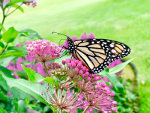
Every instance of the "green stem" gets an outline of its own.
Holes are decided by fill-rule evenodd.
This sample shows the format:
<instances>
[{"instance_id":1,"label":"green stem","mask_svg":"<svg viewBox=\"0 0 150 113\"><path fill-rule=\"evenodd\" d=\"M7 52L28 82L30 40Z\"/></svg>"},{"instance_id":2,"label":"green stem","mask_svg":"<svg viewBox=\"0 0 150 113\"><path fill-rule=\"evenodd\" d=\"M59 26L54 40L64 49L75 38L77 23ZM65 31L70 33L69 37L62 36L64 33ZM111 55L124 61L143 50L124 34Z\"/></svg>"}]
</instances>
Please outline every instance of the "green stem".
<instances>
[{"instance_id":1,"label":"green stem","mask_svg":"<svg viewBox=\"0 0 150 113\"><path fill-rule=\"evenodd\" d=\"M86 113L87 109L88 111L89 106L88 105L82 113Z\"/></svg>"},{"instance_id":2,"label":"green stem","mask_svg":"<svg viewBox=\"0 0 150 113\"><path fill-rule=\"evenodd\" d=\"M1 6L2 10L2 17L3 15L2 19L0 32L1 34L2 28L6 18L5 11L3 7L4 6Z\"/></svg>"},{"instance_id":3,"label":"green stem","mask_svg":"<svg viewBox=\"0 0 150 113\"><path fill-rule=\"evenodd\" d=\"M6 15L7 16L8 16L14 12L20 7L24 4L22 2L19 6Z\"/></svg>"},{"instance_id":4,"label":"green stem","mask_svg":"<svg viewBox=\"0 0 150 113\"><path fill-rule=\"evenodd\" d=\"M5 47L0 54L0 56L3 54L8 46L8 45L7 43Z\"/></svg>"},{"instance_id":5,"label":"green stem","mask_svg":"<svg viewBox=\"0 0 150 113\"><path fill-rule=\"evenodd\" d=\"M62 113L62 110L60 108L60 113Z\"/></svg>"},{"instance_id":6,"label":"green stem","mask_svg":"<svg viewBox=\"0 0 150 113\"><path fill-rule=\"evenodd\" d=\"M42 63L47 74L47 76L49 76L50 78L50 76L47 69L45 62Z\"/></svg>"}]
</instances>

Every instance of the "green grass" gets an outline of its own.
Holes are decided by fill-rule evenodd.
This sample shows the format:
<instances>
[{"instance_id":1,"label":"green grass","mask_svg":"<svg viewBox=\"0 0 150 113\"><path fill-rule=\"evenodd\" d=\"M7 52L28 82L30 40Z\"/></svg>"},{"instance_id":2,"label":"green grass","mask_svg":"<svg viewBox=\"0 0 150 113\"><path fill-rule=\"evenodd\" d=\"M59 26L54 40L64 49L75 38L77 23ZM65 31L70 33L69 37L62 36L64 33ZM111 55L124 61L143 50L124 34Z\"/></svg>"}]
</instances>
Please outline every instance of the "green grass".
<instances>
[{"instance_id":1,"label":"green grass","mask_svg":"<svg viewBox=\"0 0 150 113\"><path fill-rule=\"evenodd\" d=\"M24 15L19 12L14 13L14 15L8 17L5 23L7 27L14 26L18 29L22 29L29 28L33 29L39 32L41 36L50 40L57 43L60 39L64 39L66 37L51 35L51 32L54 31L60 32L65 34L69 34L71 36L79 36L85 31L88 33L93 32L97 38L106 38L116 40L124 43L130 46L132 51L130 55L126 58L128 59L135 58L133 62L137 67L138 71L139 88L140 100L140 109L139 113L149 113L150 111L150 67L150 25L150 7L149 9L150 0L43 0L39 1L37 7L33 8L29 7L25 7L25 11ZM145 81L144 86L140 81Z\"/></svg>"}]
</instances>

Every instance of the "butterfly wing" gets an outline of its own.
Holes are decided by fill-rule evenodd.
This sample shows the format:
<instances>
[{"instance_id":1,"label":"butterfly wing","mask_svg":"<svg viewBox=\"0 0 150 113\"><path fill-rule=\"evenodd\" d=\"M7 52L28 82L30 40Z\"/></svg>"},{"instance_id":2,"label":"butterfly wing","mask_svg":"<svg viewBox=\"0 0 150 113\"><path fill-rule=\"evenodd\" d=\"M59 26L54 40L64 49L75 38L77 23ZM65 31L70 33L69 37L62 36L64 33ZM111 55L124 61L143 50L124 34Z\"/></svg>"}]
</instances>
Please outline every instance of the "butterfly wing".
<instances>
[{"instance_id":1,"label":"butterfly wing","mask_svg":"<svg viewBox=\"0 0 150 113\"><path fill-rule=\"evenodd\" d=\"M83 61L81 62L93 72L91 73L98 73L105 69L109 64L115 60L120 59L126 56L130 53L130 48L126 45L122 43L116 41L104 39L89 39L85 40L80 40L74 41L75 50L73 52L73 56L77 59L81 61Z\"/></svg>"}]
</instances>

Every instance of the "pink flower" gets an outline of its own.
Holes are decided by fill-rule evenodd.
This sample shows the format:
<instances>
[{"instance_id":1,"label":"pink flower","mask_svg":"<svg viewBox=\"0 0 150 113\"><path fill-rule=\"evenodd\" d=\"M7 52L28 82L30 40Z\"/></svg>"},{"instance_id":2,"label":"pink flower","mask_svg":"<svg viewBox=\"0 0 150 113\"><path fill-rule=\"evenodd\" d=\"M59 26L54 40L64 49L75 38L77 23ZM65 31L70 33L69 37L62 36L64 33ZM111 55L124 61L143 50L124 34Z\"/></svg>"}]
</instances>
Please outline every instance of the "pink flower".
<instances>
[{"instance_id":1,"label":"pink flower","mask_svg":"<svg viewBox=\"0 0 150 113\"><path fill-rule=\"evenodd\" d=\"M30 52L28 53L30 57L34 58L36 61L43 62L50 61L59 57L60 57L61 49L56 43L51 43L50 41L46 40L42 39L44 40L39 40L26 42L26 46L28 51Z\"/></svg>"},{"instance_id":2,"label":"pink flower","mask_svg":"<svg viewBox=\"0 0 150 113\"><path fill-rule=\"evenodd\" d=\"M112 109L117 103L113 101L112 96L113 98L114 94L106 84L104 81L102 82L97 83L97 81L102 80L103 80L102 78L96 74L92 74L88 72L89 70L83 65L81 61L76 60L72 59L67 59L63 61L62 60L62 64L67 66L67 74L73 82L74 81L75 81L76 87L79 88L79 89L81 96L79 96L77 101L76 104L81 103L83 104L79 106L80 108L85 109L87 108L87 112L92 113L96 108L98 111L107 112L112 112ZM81 81L81 77L83 78Z\"/></svg>"},{"instance_id":3,"label":"pink flower","mask_svg":"<svg viewBox=\"0 0 150 113\"><path fill-rule=\"evenodd\" d=\"M46 90L47 94L45 94L49 97L50 101L49 101L46 99L45 98L42 92L42 95L46 102L53 106L54 107L60 110L60 113L63 111L69 112L74 109L78 109L77 108L78 105L74 105L76 100L76 97L78 97L78 95L76 92L75 94L73 90L72 92L69 90L65 91L64 89L58 89L54 88L53 94L50 90L49 92L49 85L48 88Z\"/></svg>"},{"instance_id":4,"label":"pink flower","mask_svg":"<svg viewBox=\"0 0 150 113\"><path fill-rule=\"evenodd\" d=\"M85 31L84 34L81 35L81 39L83 40L84 39L95 39L95 37L93 33L92 33L88 35L87 35Z\"/></svg>"},{"instance_id":5,"label":"pink flower","mask_svg":"<svg viewBox=\"0 0 150 113\"><path fill-rule=\"evenodd\" d=\"M95 39L95 37L93 33L90 33L88 36L85 31L81 36L80 39L77 38L79 37L72 37L73 42L74 41L79 40L82 39L80 40L87 39ZM67 39L64 44L65 47L68 48L68 44Z\"/></svg>"},{"instance_id":6,"label":"pink flower","mask_svg":"<svg viewBox=\"0 0 150 113\"><path fill-rule=\"evenodd\" d=\"M114 61L107 67L112 68L122 63L121 59L119 59Z\"/></svg>"},{"instance_id":7,"label":"pink flower","mask_svg":"<svg viewBox=\"0 0 150 113\"><path fill-rule=\"evenodd\" d=\"M14 46L18 47L22 47L22 45L23 44L19 43Z\"/></svg>"},{"instance_id":8,"label":"pink flower","mask_svg":"<svg viewBox=\"0 0 150 113\"><path fill-rule=\"evenodd\" d=\"M12 93L11 92L7 92L7 95L12 96Z\"/></svg>"},{"instance_id":9,"label":"pink flower","mask_svg":"<svg viewBox=\"0 0 150 113\"><path fill-rule=\"evenodd\" d=\"M35 6L37 6L37 4L36 0L25 0L27 1L23 2L25 4L29 6L30 6L30 3L34 9Z\"/></svg>"},{"instance_id":10,"label":"pink flower","mask_svg":"<svg viewBox=\"0 0 150 113\"><path fill-rule=\"evenodd\" d=\"M67 66L68 70L67 71L67 75L74 81L76 81L80 80L80 76L81 77L87 81L90 81L95 82L102 79L101 77L96 74L89 73L89 69L85 66L83 65L81 61L73 59L65 59L67 60L63 60L62 63L63 65Z\"/></svg>"}]
</instances>

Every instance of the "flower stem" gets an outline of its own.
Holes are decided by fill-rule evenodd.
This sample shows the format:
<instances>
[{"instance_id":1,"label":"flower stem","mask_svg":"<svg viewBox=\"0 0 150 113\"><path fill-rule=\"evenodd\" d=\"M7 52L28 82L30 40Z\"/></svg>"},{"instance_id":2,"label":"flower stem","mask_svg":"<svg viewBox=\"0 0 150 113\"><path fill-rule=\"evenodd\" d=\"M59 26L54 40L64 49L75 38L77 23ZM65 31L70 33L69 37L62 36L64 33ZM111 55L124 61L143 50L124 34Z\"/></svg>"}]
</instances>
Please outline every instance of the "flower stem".
<instances>
[{"instance_id":1,"label":"flower stem","mask_svg":"<svg viewBox=\"0 0 150 113\"><path fill-rule=\"evenodd\" d=\"M0 56L3 54L8 46L8 44L7 43L4 49L3 47L2 53L1 51Z\"/></svg>"},{"instance_id":2,"label":"flower stem","mask_svg":"<svg viewBox=\"0 0 150 113\"><path fill-rule=\"evenodd\" d=\"M62 110L60 108L60 113L62 113Z\"/></svg>"},{"instance_id":3,"label":"flower stem","mask_svg":"<svg viewBox=\"0 0 150 113\"><path fill-rule=\"evenodd\" d=\"M50 76L47 69L45 62L42 63L47 74L47 76L49 76L50 78Z\"/></svg>"},{"instance_id":4,"label":"flower stem","mask_svg":"<svg viewBox=\"0 0 150 113\"><path fill-rule=\"evenodd\" d=\"M6 16L4 8L1 6L2 12L2 20L1 24L0 33L1 33L3 27L4 21L5 23Z\"/></svg>"},{"instance_id":5,"label":"flower stem","mask_svg":"<svg viewBox=\"0 0 150 113\"><path fill-rule=\"evenodd\" d=\"M14 12L20 7L24 4L22 2L21 4L9 13L6 15L8 16Z\"/></svg>"},{"instance_id":6,"label":"flower stem","mask_svg":"<svg viewBox=\"0 0 150 113\"><path fill-rule=\"evenodd\" d=\"M89 106L88 105L82 113L86 113L87 109L88 111Z\"/></svg>"}]
</instances>

